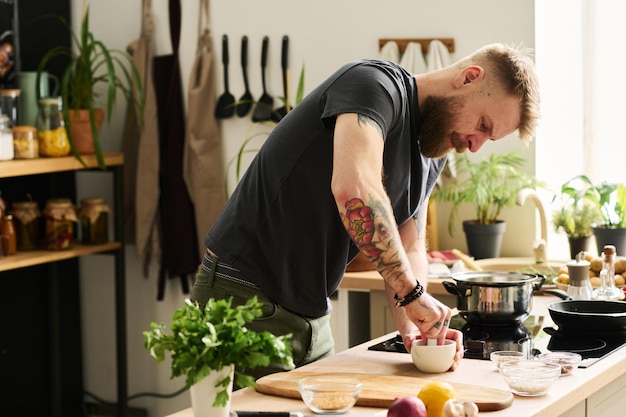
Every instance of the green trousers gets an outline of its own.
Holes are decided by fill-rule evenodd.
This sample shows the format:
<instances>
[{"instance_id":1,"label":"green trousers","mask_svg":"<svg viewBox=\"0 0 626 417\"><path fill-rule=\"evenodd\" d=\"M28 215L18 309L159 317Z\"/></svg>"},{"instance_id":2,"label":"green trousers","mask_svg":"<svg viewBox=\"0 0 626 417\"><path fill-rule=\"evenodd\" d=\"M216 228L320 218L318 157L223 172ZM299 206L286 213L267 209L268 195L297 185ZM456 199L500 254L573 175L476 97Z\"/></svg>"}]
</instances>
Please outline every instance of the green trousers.
<instances>
[{"instance_id":1,"label":"green trousers","mask_svg":"<svg viewBox=\"0 0 626 417\"><path fill-rule=\"evenodd\" d=\"M307 318L289 311L272 301L258 289L250 285L218 276L205 259L204 264L207 268L199 268L192 290L191 299L203 305L211 298L216 299L226 299L232 296L234 306L243 304L255 295L262 304L263 315L246 326L251 330L258 332L267 331L277 336L292 333L292 347L294 364L298 367L330 355L334 354L334 342L330 328L329 315L318 318ZM264 368L259 367L245 372L257 379L265 375L288 370L284 365L277 363Z\"/></svg>"}]
</instances>

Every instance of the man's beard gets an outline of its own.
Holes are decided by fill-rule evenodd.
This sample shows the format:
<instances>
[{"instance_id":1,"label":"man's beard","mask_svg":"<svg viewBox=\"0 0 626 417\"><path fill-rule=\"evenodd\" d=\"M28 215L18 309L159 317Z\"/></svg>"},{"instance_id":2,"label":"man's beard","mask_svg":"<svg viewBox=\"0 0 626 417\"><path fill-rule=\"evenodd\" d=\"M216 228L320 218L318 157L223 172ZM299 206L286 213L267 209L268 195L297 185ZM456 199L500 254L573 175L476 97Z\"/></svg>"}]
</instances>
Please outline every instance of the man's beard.
<instances>
[{"instance_id":1,"label":"man's beard","mask_svg":"<svg viewBox=\"0 0 626 417\"><path fill-rule=\"evenodd\" d=\"M462 107L462 99L457 97L447 98L439 96L428 96L420 107L421 116L423 120L419 135L419 144L422 155L431 158L439 158L445 156L451 151L450 144L454 147L457 152L461 153L465 151L466 146L457 133L450 130L455 124L457 118L456 114Z\"/></svg>"}]
</instances>

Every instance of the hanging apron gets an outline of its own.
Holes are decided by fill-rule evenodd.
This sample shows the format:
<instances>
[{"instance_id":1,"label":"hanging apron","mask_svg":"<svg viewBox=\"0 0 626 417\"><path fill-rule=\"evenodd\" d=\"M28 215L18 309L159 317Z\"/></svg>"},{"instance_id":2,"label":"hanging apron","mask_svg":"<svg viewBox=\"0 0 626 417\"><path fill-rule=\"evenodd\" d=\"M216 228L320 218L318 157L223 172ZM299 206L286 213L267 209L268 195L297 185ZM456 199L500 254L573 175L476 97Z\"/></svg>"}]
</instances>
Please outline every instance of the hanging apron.
<instances>
[{"instance_id":1,"label":"hanging apron","mask_svg":"<svg viewBox=\"0 0 626 417\"><path fill-rule=\"evenodd\" d=\"M159 148L156 101L152 75L154 42L153 38L154 24L152 13L151 0L142 0L141 36L129 45L127 49L139 73L143 87L144 101L143 119L139 108L130 105L127 111L124 138L122 145L124 156L124 200L125 242L130 244L135 243L138 256L144 256L144 276L148 278L148 267L152 255L160 256L160 237L158 217L159 181Z\"/></svg>"},{"instance_id":2,"label":"hanging apron","mask_svg":"<svg viewBox=\"0 0 626 417\"><path fill-rule=\"evenodd\" d=\"M183 178L183 151L185 136L185 123L182 86L178 52L181 26L181 7L180 0L169 0L169 13L170 35L173 50L173 54L155 57L153 61L153 71L157 105L160 157L159 181L160 185L159 207L162 234L161 245L161 264L159 274L157 300L163 300L166 278L180 277L184 294L189 293L189 283L198 268L200 258L197 249L197 240L195 228L195 216L193 206Z\"/></svg>"},{"instance_id":3,"label":"hanging apron","mask_svg":"<svg viewBox=\"0 0 626 417\"><path fill-rule=\"evenodd\" d=\"M226 197L222 143L219 128L215 117L216 97L213 44L209 26L209 0L201 0L198 26L199 36L195 59L192 68L189 86L187 124L184 154L184 163L183 176L195 210L195 223L199 253L201 257L207 249L202 240L226 203Z\"/></svg>"}]
</instances>

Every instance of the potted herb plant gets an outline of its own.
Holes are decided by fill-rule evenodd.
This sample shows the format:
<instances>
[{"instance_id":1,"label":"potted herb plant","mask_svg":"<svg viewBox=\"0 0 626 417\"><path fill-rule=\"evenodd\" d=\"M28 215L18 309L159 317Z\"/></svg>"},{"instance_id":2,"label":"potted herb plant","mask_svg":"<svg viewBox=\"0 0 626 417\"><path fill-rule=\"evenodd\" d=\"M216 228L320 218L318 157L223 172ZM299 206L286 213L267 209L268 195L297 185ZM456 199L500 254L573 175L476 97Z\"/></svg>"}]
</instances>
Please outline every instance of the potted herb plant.
<instances>
[{"instance_id":1,"label":"potted herb plant","mask_svg":"<svg viewBox=\"0 0 626 417\"><path fill-rule=\"evenodd\" d=\"M573 177L562 185L559 194L555 195L553 202L557 202L557 208L553 214L553 225L556 231L561 231L565 233L569 241L571 259L575 259L577 254L582 251L588 251L590 242L594 234L593 226L602 220L602 214L599 207L595 188L586 177Z\"/></svg>"},{"instance_id":2,"label":"potted herb plant","mask_svg":"<svg viewBox=\"0 0 626 417\"><path fill-rule=\"evenodd\" d=\"M471 256L477 259L499 257L502 237L506 229L506 223L499 218L502 208L515 205L518 192L525 188L533 188L544 185L534 177L521 171L524 159L515 152L501 154L493 154L486 158L476 162L470 160L467 155L459 155L455 160L453 170L457 173L455 178L434 191L432 196L435 201L452 203L452 207L448 223L448 231L452 237L459 207L464 204L473 205L477 218L463 221L463 229L466 235L468 250Z\"/></svg>"},{"instance_id":3,"label":"potted herb plant","mask_svg":"<svg viewBox=\"0 0 626 417\"><path fill-rule=\"evenodd\" d=\"M143 108L143 95L140 77L131 57L123 51L107 48L102 41L96 38L89 28L89 9L85 4L79 34L72 32L74 48L67 46L58 46L48 51L38 65L37 86L50 60L58 57L68 60L60 80L60 92L62 100L62 113L71 150L75 157L84 165L81 155L95 154L100 168L105 167L99 133L104 118L109 122L119 89L129 103ZM63 17L57 17L68 29L72 27ZM104 108L98 105L101 94L104 98ZM96 87L102 85L104 92L100 93Z\"/></svg>"},{"instance_id":4,"label":"potted herb plant","mask_svg":"<svg viewBox=\"0 0 626 417\"><path fill-rule=\"evenodd\" d=\"M171 333L167 333L165 324L151 323L150 330L144 332L144 346L158 362L163 362L166 352L171 353L171 377L186 376L185 384L190 390L194 417L214 417L229 416L230 408L230 400L235 374L237 387L255 386L255 380L245 372L260 366L267 366L271 363L281 363L289 367L294 367L290 341L291 335L276 336L268 332L255 332L248 329L245 325L261 315L261 303L254 297L248 300L245 304L232 306L232 298L225 300L209 299L204 309L189 299L185 300L185 305L175 311L170 326Z\"/></svg>"}]
</instances>

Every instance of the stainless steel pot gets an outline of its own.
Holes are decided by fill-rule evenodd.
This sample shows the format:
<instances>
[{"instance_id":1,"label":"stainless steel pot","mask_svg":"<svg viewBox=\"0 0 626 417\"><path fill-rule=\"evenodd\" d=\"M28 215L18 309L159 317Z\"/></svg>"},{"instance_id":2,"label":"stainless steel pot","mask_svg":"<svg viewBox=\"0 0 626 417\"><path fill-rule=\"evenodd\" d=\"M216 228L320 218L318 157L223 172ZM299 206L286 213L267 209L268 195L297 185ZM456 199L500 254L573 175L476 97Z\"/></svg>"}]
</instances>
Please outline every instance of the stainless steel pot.
<instances>
[{"instance_id":1,"label":"stainless steel pot","mask_svg":"<svg viewBox=\"0 0 626 417\"><path fill-rule=\"evenodd\" d=\"M529 315L532 308L532 294L534 290L539 290L545 281L545 276L540 275L501 271L471 271L451 275L456 282L444 281L443 285L449 293L457 296L457 308L460 315L470 323L489 324L513 324L521 322Z\"/></svg>"}]
</instances>

